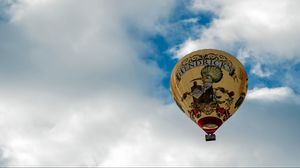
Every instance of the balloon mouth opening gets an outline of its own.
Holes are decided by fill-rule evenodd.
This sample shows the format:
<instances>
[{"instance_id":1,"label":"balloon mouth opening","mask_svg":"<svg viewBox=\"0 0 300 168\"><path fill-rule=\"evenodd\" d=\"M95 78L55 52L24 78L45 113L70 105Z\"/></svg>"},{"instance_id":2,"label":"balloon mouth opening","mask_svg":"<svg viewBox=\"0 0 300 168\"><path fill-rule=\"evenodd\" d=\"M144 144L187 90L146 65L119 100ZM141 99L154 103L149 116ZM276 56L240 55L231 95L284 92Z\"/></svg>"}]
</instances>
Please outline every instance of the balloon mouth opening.
<instances>
[{"instance_id":1,"label":"balloon mouth opening","mask_svg":"<svg viewBox=\"0 0 300 168\"><path fill-rule=\"evenodd\" d=\"M201 127L206 130L217 129L219 126L213 123L208 123L206 124L205 124Z\"/></svg>"}]
</instances>

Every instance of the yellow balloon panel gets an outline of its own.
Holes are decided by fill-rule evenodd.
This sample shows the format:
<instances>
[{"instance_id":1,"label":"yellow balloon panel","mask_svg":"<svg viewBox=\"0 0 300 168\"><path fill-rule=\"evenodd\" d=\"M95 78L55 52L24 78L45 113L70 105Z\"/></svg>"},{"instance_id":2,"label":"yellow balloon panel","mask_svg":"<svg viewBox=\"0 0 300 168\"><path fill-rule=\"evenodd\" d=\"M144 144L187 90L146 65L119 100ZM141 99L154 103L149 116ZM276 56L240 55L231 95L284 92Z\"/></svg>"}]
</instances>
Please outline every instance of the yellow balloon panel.
<instances>
[{"instance_id":1,"label":"yellow balloon panel","mask_svg":"<svg viewBox=\"0 0 300 168\"><path fill-rule=\"evenodd\" d=\"M248 80L246 72L242 64L234 57L224 51L212 49L205 49L193 52L187 55L176 64L172 72L171 79L171 89L174 99L183 112L203 129L208 133L212 133L220 127L228 118L234 114L245 98L247 91L247 86Z\"/></svg>"}]
</instances>

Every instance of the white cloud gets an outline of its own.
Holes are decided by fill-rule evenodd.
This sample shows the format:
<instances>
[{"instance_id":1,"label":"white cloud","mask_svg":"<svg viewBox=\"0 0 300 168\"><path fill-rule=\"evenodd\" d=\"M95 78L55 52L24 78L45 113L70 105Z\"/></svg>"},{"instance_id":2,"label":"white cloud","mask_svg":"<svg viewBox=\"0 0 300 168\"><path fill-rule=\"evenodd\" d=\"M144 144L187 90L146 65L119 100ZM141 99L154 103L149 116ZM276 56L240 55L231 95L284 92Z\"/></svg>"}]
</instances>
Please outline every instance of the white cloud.
<instances>
[{"instance_id":1,"label":"white cloud","mask_svg":"<svg viewBox=\"0 0 300 168\"><path fill-rule=\"evenodd\" d=\"M1 139L2 148L10 160L10 165L14 166L19 165L39 165L43 166L80 165L100 165L108 159L106 157L122 143L126 137L130 136L134 139L148 129L144 126L148 121L149 115L158 109L153 107L162 107L162 104L155 100L136 93L132 90L127 93L110 90L97 96L84 98L71 99L63 95L54 95L50 96L47 92L42 97L40 91L34 94L32 90L22 94L16 92L12 96L13 91L9 91L5 96L1 97L1 115L4 120L1 121L1 133L3 136ZM116 160L118 164L123 160ZM135 163L128 161L128 165ZM131 141L130 145L135 145Z\"/></svg>"},{"instance_id":2,"label":"white cloud","mask_svg":"<svg viewBox=\"0 0 300 168\"><path fill-rule=\"evenodd\" d=\"M279 66L282 62L287 61L298 60L300 51L298 34L300 33L300 20L298 16L300 13L297 9L299 2L290 0L285 1L255 0L237 1L239 0L221 1L217 0L211 1L195 0L192 6L192 10L196 12L204 12L208 10L214 13L215 16L209 26L203 28L197 37L189 38L178 47L172 50L177 58L180 58L193 51L205 48L216 48L230 52L237 55L244 63L265 65L276 64ZM263 72L256 66L254 66L252 72L261 77L271 76L269 72Z\"/></svg>"},{"instance_id":3,"label":"white cloud","mask_svg":"<svg viewBox=\"0 0 300 168\"><path fill-rule=\"evenodd\" d=\"M273 73L268 70L263 71L261 65L262 64L257 63L259 64L257 64L251 69L251 73L252 73L260 77L268 77L272 75L272 74Z\"/></svg>"},{"instance_id":4,"label":"white cloud","mask_svg":"<svg viewBox=\"0 0 300 168\"><path fill-rule=\"evenodd\" d=\"M247 98L248 99L253 100L264 101L279 102L287 99L291 100L291 99L295 98L292 89L291 89L287 87L269 88L263 87L265 88L255 88L249 91Z\"/></svg>"},{"instance_id":5,"label":"white cloud","mask_svg":"<svg viewBox=\"0 0 300 168\"><path fill-rule=\"evenodd\" d=\"M203 11L214 12L214 13L219 10L220 6L220 4L218 4L218 1L214 1L198 0L193 0L191 7L190 7L193 12Z\"/></svg>"}]
</instances>

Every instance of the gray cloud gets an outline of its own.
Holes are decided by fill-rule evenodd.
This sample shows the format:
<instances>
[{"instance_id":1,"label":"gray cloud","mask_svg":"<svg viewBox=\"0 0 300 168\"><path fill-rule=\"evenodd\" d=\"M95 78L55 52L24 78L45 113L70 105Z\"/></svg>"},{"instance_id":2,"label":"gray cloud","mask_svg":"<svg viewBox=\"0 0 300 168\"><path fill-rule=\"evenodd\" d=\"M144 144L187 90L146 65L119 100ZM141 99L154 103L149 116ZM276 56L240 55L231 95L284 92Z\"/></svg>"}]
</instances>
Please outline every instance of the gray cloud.
<instances>
[{"instance_id":1,"label":"gray cloud","mask_svg":"<svg viewBox=\"0 0 300 168\"><path fill-rule=\"evenodd\" d=\"M146 63L140 59L147 54L146 45L140 45L141 41L130 36L127 31L128 24L135 27L140 30L144 30L145 34L155 31L160 19L167 17L169 8L172 8L172 3L168 1L158 3L154 2L140 3L142 2L121 2L105 1L101 2L95 1L75 5L73 1L65 1L61 2L57 1L21 1L10 8L10 21L2 25L1 38L1 65L2 81L7 81L7 85L12 86L12 80L16 83L17 88L20 82L28 86L39 87L61 91L63 90L74 93L80 91L84 93L109 88L113 85L116 87L129 87L146 90L150 87L156 87L163 74L155 64L150 62ZM143 18L147 16L147 21ZM127 20L133 20L128 23Z\"/></svg>"},{"instance_id":2,"label":"gray cloud","mask_svg":"<svg viewBox=\"0 0 300 168\"><path fill-rule=\"evenodd\" d=\"M153 32L160 19L167 17L169 11L172 7L173 2L169 1L160 2L150 1L146 3L138 1L123 2L103 1L91 1L87 3L68 1L18 1L7 10L10 18L7 22L1 24L1 38L0 42L1 60L1 106L1 132L3 136L1 143L4 149L4 153L9 159L9 165L13 166L22 165L42 165L46 166L73 165L95 165L102 164L114 146L124 139L130 131L143 127L143 122L153 106L163 106L150 96L161 96L159 85L163 72L153 63L146 63L141 59L146 52L141 49L136 49L141 45L127 33L127 21L131 20L130 24L147 33ZM151 93L155 87L157 93Z\"/></svg>"}]
</instances>

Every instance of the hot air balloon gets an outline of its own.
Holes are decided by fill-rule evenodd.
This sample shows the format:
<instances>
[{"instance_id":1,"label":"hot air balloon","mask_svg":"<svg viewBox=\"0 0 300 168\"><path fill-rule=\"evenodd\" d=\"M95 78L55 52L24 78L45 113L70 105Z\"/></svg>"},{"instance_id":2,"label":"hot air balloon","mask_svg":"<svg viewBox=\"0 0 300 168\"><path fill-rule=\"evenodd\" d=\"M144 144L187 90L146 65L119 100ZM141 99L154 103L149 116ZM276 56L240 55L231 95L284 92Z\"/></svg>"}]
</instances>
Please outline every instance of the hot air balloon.
<instances>
[{"instance_id":1,"label":"hot air balloon","mask_svg":"<svg viewBox=\"0 0 300 168\"><path fill-rule=\"evenodd\" d=\"M206 141L211 141L216 139L215 132L226 121L234 114L242 103L246 95L248 87L248 78L245 70L242 64L237 59L226 52L214 49L202 49L188 54L178 61L173 70L171 76L170 83L172 95L177 105L187 116L206 132Z\"/></svg>"}]
</instances>

